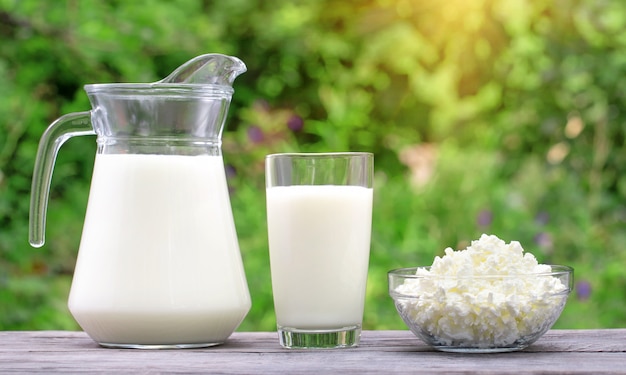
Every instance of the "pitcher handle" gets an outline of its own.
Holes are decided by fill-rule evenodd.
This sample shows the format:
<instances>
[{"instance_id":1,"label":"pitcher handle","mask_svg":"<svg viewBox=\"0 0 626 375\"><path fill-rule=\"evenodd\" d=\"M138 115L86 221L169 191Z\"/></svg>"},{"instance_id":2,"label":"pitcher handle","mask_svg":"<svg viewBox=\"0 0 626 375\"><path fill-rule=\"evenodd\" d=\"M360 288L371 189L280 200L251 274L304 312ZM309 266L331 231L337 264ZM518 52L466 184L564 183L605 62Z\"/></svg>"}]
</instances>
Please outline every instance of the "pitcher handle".
<instances>
[{"instance_id":1,"label":"pitcher handle","mask_svg":"<svg viewBox=\"0 0 626 375\"><path fill-rule=\"evenodd\" d=\"M39 143L35 162L32 182L29 219L29 241L32 247L39 247L43 246L45 239L46 212L53 169L58 151L62 145L66 141L71 137L83 135L95 135L91 122L91 112L77 112L64 115L53 122L46 130L43 134Z\"/></svg>"}]
</instances>

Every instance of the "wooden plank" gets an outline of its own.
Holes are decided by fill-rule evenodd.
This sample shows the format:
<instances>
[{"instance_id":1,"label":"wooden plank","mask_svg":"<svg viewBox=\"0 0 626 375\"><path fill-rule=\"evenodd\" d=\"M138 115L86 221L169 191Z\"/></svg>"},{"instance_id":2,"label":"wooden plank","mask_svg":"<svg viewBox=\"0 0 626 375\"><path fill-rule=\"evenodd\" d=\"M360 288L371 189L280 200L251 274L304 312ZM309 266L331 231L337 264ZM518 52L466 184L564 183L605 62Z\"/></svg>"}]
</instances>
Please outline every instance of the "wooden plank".
<instances>
[{"instance_id":1,"label":"wooden plank","mask_svg":"<svg viewBox=\"0 0 626 375\"><path fill-rule=\"evenodd\" d=\"M237 332L223 345L214 348L179 350L141 350L103 349L81 332L49 331L25 332L0 332L0 373L78 373L82 372L201 373L282 373L317 374L321 372L370 373L513 373L517 374L536 373L626 373L626 329L606 330L551 330L535 344L522 352L493 354L470 354L442 353L434 351L407 331L365 331L359 348L335 350L287 350L280 348L276 332Z\"/></svg>"}]
</instances>

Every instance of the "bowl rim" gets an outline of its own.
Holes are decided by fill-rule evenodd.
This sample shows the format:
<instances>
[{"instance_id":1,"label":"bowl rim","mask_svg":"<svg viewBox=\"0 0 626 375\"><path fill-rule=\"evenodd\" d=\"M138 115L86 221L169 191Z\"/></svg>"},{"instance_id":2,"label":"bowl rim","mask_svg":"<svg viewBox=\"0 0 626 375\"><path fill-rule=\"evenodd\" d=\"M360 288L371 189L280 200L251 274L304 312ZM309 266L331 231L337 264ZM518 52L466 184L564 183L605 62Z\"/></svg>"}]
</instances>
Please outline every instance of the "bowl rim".
<instances>
[{"instance_id":1,"label":"bowl rim","mask_svg":"<svg viewBox=\"0 0 626 375\"><path fill-rule=\"evenodd\" d=\"M514 274L499 274L477 275L417 275L416 273L420 268L430 272L431 266L423 266L399 268L388 271L389 278L419 279L435 278L440 279L482 279L505 278L535 277L544 276L556 276L568 274L572 276L574 272L573 268L567 265L543 264L551 267L551 271L547 272L526 273Z\"/></svg>"},{"instance_id":2,"label":"bowl rim","mask_svg":"<svg viewBox=\"0 0 626 375\"><path fill-rule=\"evenodd\" d=\"M418 269L430 269L430 266L424 267L411 267L394 269L388 272L388 292L393 299L400 298L415 298L419 296L396 291L397 287L403 284L408 280L447 280L451 281L472 280L505 280L525 278L550 277L566 277L562 282L565 288L554 293L551 293L552 296L565 295L569 295L573 289L574 283L574 270L572 267L563 265L555 265L547 264L552 267L552 272L543 272L522 274L476 275L417 275L415 274Z\"/></svg>"}]
</instances>

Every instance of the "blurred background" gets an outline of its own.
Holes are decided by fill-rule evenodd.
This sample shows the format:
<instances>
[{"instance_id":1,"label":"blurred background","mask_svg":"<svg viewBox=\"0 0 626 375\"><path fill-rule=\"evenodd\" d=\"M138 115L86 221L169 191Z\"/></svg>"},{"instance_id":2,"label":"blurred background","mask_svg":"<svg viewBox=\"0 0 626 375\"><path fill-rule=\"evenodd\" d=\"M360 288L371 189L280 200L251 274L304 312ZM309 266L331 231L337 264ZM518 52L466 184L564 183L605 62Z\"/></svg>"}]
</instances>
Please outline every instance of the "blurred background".
<instances>
[{"instance_id":1,"label":"blurred background","mask_svg":"<svg viewBox=\"0 0 626 375\"><path fill-rule=\"evenodd\" d=\"M446 247L463 248L483 233L495 234L506 241L517 240L541 262L574 266L575 288L556 328L605 328L626 326L626 91L626 2L617 0L230 0L226 1L112 0L0 0L0 330L79 329L66 307L84 216L96 147L94 136L73 138L61 148L53 176L48 213L47 244L39 250L28 245L28 211L32 170L38 141L46 127L61 114L91 109L82 86L89 83L158 81L190 58L210 51L237 56L245 62L249 71L235 80L235 92L223 138L233 211L254 306L239 330L275 330L267 245L263 159L270 152L371 151L376 157L375 197L370 265L364 321L364 329L405 329L387 293L386 271L395 268L430 264Z\"/></svg>"}]
</instances>

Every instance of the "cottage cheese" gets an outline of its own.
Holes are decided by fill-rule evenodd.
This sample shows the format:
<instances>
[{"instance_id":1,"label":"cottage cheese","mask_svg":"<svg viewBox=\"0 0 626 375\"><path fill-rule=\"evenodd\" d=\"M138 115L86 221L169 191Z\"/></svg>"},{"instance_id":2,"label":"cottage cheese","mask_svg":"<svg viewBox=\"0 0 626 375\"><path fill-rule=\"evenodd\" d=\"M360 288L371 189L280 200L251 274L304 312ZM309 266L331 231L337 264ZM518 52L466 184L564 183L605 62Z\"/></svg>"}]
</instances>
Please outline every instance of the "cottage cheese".
<instances>
[{"instance_id":1,"label":"cottage cheese","mask_svg":"<svg viewBox=\"0 0 626 375\"><path fill-rule=\"evenodd\" d=\"M479 240L473 241L467 249L459 251L447 248L443 257L436 257L431 268L419 268L416 275L425 277L408 279L394 290L400 295L414 298L399 298L397 302L401 315L422 329L420 333L428 336L442 346L462 346L484 348L514 345L550 328L555 313L559 315L567 297L568 287L557 278L549 275L535 275L551 272L551 266L539 264L531 253L525 253L519 242L515 241L507 244L496 236L483 234Z\"/></svg>"}]
</instances>

